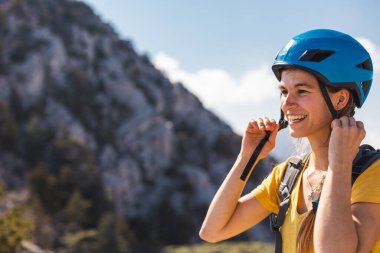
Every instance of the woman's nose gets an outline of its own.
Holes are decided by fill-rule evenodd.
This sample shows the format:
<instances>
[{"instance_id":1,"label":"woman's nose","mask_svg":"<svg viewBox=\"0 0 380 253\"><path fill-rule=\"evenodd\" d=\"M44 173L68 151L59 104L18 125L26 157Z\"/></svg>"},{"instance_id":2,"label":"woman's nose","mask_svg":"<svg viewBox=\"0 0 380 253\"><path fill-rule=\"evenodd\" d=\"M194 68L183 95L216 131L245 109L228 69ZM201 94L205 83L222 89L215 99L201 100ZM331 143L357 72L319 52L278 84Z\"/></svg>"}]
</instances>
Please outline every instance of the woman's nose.
<instances>
[{"instance_id":1,"label":"woman's nose","mask_svg":"<svg viewBox=\"0 0 380 253\"><path fill-rule=\"evenodd\" d=\"M294 108L297 105L295 97L291 94L288 93L287 95L282 97L281 102L281 107L283 111L287 111L286 110Z\"/></svg>"}]
</instances>

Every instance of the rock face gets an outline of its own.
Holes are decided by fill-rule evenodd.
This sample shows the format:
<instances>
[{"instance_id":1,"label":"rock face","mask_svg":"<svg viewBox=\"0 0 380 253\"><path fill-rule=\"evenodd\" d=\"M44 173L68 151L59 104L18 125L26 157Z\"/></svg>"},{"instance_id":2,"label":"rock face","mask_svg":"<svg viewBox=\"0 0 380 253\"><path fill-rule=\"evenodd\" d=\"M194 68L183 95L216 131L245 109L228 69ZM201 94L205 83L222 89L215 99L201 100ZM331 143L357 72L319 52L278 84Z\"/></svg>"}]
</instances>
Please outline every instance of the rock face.
<instances>
[{"instance_id":1,"label":"rock face","mask_svg":"<svg viewBox=\"0 0 380 253\"><path fill-rule=\"evenodd\" d=\"M212 113L206 110L195 96L190 93L179 83L172 84L164 75L153 66L147 56L136 54L130 42L120 39L110 26L102 22L89 7L79 1L57 0L0 1L0 175L3 182L12 190L26 186L25 176L30 169L42 162L52 174L63 163L69 161L81 169L86 158L81 150L91 155L102 179L102 184L119 213L130 221L137 237L158 238L164 243L190 243L199 241L197 233L210 201L235 159L240 147L240 138L228 126ZM53 151L56 143L75 143L77 150L72 144L58 160ZM270 239L266 228L250 232L255 238Z\"/></svg>"}]
</instances>

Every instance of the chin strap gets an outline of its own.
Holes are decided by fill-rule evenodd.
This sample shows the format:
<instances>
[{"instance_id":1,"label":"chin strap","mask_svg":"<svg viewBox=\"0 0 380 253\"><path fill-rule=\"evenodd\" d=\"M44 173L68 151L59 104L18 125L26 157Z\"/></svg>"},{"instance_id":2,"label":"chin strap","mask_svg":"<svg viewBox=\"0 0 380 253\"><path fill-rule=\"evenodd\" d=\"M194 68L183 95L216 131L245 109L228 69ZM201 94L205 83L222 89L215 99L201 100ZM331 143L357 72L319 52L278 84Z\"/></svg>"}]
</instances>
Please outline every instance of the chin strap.
<instances>
[{"instance_id":1,"label":"chin strap","mask_svg":"<svg viewBox=\"0 0 380 253\"><path fill-rule=\"evenodd\" d=\"M334 119L338 118L338 114L333 105L327 91L326 85L325 85L320 82L319 81L319 86L325 101L332 115L333 119Z\"/></svg>"},{"instance_id":2,"label":"chin strap","mask_svg":"<svg viewBox=\"0 0 380 253\"><path fill-rule=\"evenodd\" d=\"M280 124L279 128L278 132L279 131L287 127L288 125L288 121L285 120L284 114L282 110L280 110L280 113L281 117L280 115L279 126Z\"/></svg>"},{"instance_id":3,"label":"chin strap","mask_svg":"<svg viewBox=\"0 0 380 253\"><path fill-rule=\"evenodd\" d=\"M241 175L240 178L244 182L251 171L261 151L265 144L268 140L271 133L271 131L266 131L266 133L263 139L262 139L250 158ZM288 123L285 119L284 116L284 114L282 110L280 110L281 112L281 116L279 122L279 131L287 127Z\"/></svg>"}]
</instances>

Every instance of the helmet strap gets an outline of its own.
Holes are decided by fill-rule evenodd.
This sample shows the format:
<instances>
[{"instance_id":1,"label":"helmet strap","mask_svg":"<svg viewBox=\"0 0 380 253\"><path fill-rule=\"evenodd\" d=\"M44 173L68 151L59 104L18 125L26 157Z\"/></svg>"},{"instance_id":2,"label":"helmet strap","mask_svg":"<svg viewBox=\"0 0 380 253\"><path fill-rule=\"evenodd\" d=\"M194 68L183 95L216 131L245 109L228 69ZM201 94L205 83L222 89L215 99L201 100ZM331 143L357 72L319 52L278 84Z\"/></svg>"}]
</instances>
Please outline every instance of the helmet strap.
<instances>
[{"instance_id":1,"label":"helmet strap","mask_svg":"<svg viewBox=\"0 0 380 253\"><path fill-rule=\"evenodd\" d=\"M319 86L323 96L330 111L332 115L333 119L334 119L338 118L338 114L334 107L328 94L328 92L326 86L320 82L319 81Z\"/></svg>"},{"instance_id":2,"label":"helmet strap","mask_svg":"<svg viewBox=\"0 0 380 253\"><path fill-rule=\"evenodd\" d=\"M288 125L288 123L285 119L284 114L281 108L280 110L281 114L279 122L279 131L287 127Z\"/></svg>"}]
</instances>

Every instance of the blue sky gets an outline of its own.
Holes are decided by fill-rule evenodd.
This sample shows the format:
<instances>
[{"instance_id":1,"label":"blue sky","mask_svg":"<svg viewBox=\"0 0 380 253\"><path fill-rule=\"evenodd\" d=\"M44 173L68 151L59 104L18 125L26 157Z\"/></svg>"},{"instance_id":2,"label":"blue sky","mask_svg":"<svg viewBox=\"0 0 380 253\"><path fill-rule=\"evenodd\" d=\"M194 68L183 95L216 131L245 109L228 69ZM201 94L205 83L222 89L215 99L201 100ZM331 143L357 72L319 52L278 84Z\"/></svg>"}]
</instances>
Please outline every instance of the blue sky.
<instances>
[{"instance_id":1,"label":"blue sky","mask_svg":"<svg viewBox=\"0 0 380 253\"><path fill-rule=\"evenodd\" d=\"M222 0L194 0L190 1L178 0L134 0L85 0L103 20L111 24L118 34L123 38L132 41L136 50L149 56L155 64L173 81L181 81L188 89L199 97L205 106L230 124L237 133L242 134L248 119L263 116L279 118L279 107L277 83L270 69L275 54L290 38L304 31L317 28L335 29L347 33L363 42L364 46L372 53L375 69L374 83L370 94L362 109L357 112L356 118L364 121L367 131L365 142L380 148L380 117L374 117L380 107L380 33L378 27L380 23L380 2L374 0L352 1L291 1L265 1L243 0L230 1ZM282 137L281 147L287 145L286 137Z\"/></svg>"}]
</instances>

